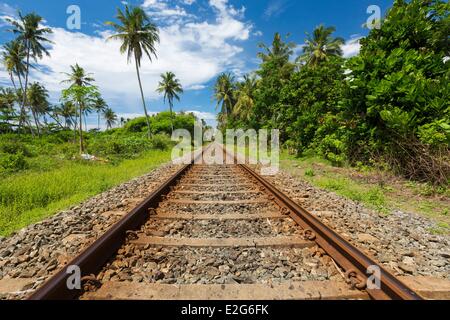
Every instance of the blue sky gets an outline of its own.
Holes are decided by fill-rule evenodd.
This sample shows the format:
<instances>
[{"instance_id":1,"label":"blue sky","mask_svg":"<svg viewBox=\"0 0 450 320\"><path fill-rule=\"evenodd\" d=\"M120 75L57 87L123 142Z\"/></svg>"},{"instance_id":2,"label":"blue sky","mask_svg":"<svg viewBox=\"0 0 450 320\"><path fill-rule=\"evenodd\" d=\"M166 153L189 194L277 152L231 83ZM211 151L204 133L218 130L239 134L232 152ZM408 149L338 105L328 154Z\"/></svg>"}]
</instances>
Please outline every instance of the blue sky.
<instances>
[{"instance_id":1,"label":"blue sky","mask_svg":"<svg viewBox=\"0 0 450 320\"><path fill-rule=\"evenodd\" d=\"M214 119L215 104L212 100L212 86L218 74L225 71L233 72L238 78L256 68L258 64L256 57L259 42L270 43L275 32L290 33L290 39L299 45L298 54L306 33L321 23L336 26L336 35L345 38L347 42L344 48L345 55L350 56L358 53L358 39L369 33L363 26L370 15L366 12L369 5L379 5L383 14L392 4L393 0L248 0L131 0L130 4L142 6L161 29L161 42L158 48L158 59L151 63L146 61L142 67L143 84L150 111L157 112L167 109L161 98L155 91L161 72L174 71L186 89L181 101L176 103L175 110L197 111L201 118ZM142 111L134 66L127 64L126 57L119 54L117 43L105 41L111 31L103 23L114 18L117 7L123 7L123 0L60 0L56 1L46 0L0 0L0 44L10 40L12 36L6 32L5 17L14 17L19 9L25 13L35 11L44 17L46 25L55 29L51 38L54 43L50 49L51 57L41 60L41 72L33 72L31 80L45 83L51 93L51 101L57 104L62 86L60 82L70 65L77 62L95 77L105 99L120 116L129 117L140 115ZM66 12L68 5L78 5L81 10L81 30L67 30L66 23L69 16ZM9 85L7 73L0 68L0 85ZM95 125L95 116L89 121Z\"/></svg>"}]
</instances>

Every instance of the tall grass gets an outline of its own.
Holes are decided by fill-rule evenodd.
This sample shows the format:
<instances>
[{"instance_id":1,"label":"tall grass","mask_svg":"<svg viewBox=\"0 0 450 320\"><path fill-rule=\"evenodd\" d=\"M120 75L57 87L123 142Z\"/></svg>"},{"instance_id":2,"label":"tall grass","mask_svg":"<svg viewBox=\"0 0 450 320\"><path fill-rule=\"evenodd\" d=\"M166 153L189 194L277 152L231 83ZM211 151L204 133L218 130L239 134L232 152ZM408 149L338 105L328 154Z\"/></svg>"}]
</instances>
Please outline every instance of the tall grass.
<instances>
[{"instance_id":1,"label":"tall grass","mask_svg":"<svg viewBox=\"0 0 450 320\"><path fill-rule=\"evenodd\" d=\"M61 210L95 195L132 178L143 174L165 162L169 161L171 155L170 151L151 150L132 160L126 160L117 165L68 161L61 166L49 171L41 172L28 171L2 178L0 182L0 235L5 236L23 227L36 222Z\"/></svg>"}]
</instances>

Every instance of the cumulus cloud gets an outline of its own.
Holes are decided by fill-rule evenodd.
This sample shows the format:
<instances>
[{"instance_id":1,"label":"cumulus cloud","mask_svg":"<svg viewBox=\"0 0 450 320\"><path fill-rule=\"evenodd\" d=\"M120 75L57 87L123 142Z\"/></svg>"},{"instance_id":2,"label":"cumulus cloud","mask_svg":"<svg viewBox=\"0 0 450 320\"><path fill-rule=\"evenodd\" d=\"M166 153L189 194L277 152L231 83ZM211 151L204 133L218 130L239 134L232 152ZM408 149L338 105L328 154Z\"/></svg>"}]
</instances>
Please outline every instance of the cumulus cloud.
<instances>
[{"instance_id":1,"label":"cumulus cloud","mask_svg":"<svg viewBox=\"0 0 450 320\"><path fill-rule=\"evenodd\" d=\"M361 48L360 41L361 37L359 37L357 38L351 39L347 41L346 42L343 46L342 44L343 57L348 58L355 56L359 54Z\"/></svg>"}]
</instances>

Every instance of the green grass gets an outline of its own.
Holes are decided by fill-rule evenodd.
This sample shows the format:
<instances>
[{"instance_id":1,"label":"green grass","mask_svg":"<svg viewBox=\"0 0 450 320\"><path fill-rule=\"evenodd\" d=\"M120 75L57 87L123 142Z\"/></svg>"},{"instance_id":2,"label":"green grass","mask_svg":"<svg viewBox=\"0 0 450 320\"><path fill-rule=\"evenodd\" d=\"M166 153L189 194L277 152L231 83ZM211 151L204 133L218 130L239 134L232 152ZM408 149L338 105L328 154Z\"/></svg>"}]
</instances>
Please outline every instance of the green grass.
<instances>
[{"instance_id":1,"label":"green grass","mask_svg":"<svg viewBox=\"0 0 450 320\"><path fill-rule=\"evenodd\" d=\"M2 178L0 185L0 235L5 236L28 225L39 221L59 211L78 203L107 190L114 186L141 175L169 160L171 156L171 150L165 151L152 150L144 153L136 159L130 160L125 160L117 165L76 161L61 161L53 170L48 167L51 163L45 166L47 170L40 171L30 170Z\"/></svg>"},{"instance_id":2,"label":"green grass","mask_svg":"<svg viewBox=\"0 0 450 320\"><path fill-rule=\"evenodd\" d=\"M368 168L361 170L346 167L342 168L333 167L330 162L314 155L307 155L299 159L283 151L280 157L281 168L317 187L330 191L347 198L358 201L382 214L387 214L394 209L416 213L436 221L438 227L429 231L439 234L450 234L450 205L448 188L434 189L428 185L411 182L388 182L381 184L363 178L373 177L374 173ZM362 179L356 179L355 176L362 177Z\"/></svg>"}]
</instances>

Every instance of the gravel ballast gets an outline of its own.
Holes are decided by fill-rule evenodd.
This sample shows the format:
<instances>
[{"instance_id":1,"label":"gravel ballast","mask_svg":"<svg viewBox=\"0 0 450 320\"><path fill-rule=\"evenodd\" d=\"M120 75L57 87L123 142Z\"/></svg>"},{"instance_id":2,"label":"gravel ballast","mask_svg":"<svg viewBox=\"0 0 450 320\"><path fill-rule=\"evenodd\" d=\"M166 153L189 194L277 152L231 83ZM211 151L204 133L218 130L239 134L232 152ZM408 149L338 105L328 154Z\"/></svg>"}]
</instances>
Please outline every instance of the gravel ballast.
<instances>
[{"instance_id":1,"label":"gravel ballast","mask_svg":"<svg viewBox=\"0 0 450 320\"><path fill-rule=\"evenodd\" d=\"M299 204L316 216L327 225L336 231L347 240L370 255L377 261L392 271L395 275L408 276L431 276L450 280L450 237L443 235L434 235L429 231L437 227L435 222L413 213L408 213L395 210L387 214L381 214L366 208L361 204L339 196L334 193L314 187L309 183L294 177L286 172L281 171L275 176L265 177L279 189L287 194Z\"/></svg>"}]
</instances>

